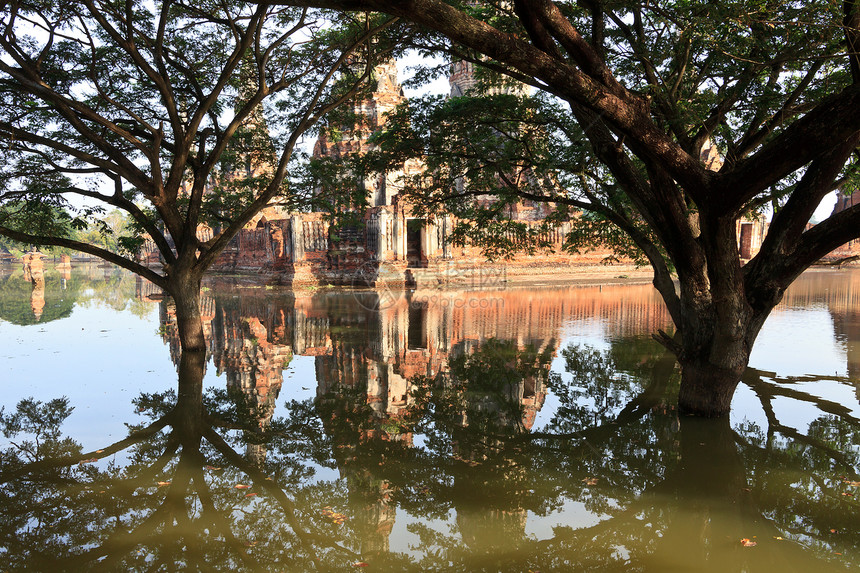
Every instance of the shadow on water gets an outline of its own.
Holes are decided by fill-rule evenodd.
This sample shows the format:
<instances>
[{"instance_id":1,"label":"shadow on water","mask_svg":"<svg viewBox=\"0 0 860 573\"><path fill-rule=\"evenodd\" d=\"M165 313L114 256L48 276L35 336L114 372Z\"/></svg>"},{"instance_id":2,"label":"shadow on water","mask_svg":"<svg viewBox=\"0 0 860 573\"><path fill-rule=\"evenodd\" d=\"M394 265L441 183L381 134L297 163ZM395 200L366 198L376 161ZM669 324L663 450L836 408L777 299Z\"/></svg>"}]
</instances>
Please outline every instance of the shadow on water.
<instances>
[{"instance_id":1,"label":"shadow on water","mask_svg":"<svg viewBox=\"0 0 860 573\"><path fill-rule=\"evenodd\" d=\"M67 400L24 401L0 418L8 442L0 458L0 554L10 570L136 570L339 571L360 568L379 571L842 571L860 563L860 517L855 499L860 435L852 410L816 396L771 373L750 370L745 381L765 411L766 426L678 417L672 398L679 383L674 361L645 337L617 338L599 349L583 344L557 349L555 340L486 338L477 341L441 339L441 319L418 309L407 312L426 329L402 328L394 339L411 353L445 348L445 360L384 362L368 340L385 339L389 322L373 323L374 310L360 314L342 300L332 297L287 319L283 307L261 300L240 302L230 297L212 302L211 353L217 368L227 373L227 387L203 389L208 357L202 353L174 354L179 380L175 391L138 395L128 409L149 422L130 426L127 439L87 452L61 429L72 408ZM282 349L288 339L290 348L313 357L318 384L315 398L274 404L277 389L263 367L275 365L278 376L293 356ZM818 414L806 431L781 421L773 404L779 397L811 405ZM257 320L246 308L255 307L270 319ZM563 373L550 368L557 356L564 362ZM169 338L169 308L161 312Z\"/></svg>"}]
</instances>

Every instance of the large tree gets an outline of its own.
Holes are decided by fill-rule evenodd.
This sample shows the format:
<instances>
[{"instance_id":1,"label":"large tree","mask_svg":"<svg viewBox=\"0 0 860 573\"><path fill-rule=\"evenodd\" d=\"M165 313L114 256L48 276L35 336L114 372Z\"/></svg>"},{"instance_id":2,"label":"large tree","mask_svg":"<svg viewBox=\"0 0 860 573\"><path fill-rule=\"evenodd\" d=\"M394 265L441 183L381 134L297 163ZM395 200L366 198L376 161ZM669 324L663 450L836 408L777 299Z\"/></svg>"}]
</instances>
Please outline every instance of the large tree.
<instances>
[{"instance_id":1,"label":"large tree","mask_svg":"<svg viewBox=\"0 0 860 573\"><path fill-rule=\"evenodd\" d=\"M297 142L329 111L354 97L386 44L377 37L397 19L385 16L338 17L310 8L255 6L233 1L191 2L168 0L153 2L79 0L57 3L34 0L6 3L0 12L0 122L3 156L0 172L0 235L25 243L67 247L102 258L137 273L164 289L176 302L183 349L205 348L199 310L200 278L233 236L275 198L287 193ZM69 227L91 224L100 211L99 205L127 212L140 234L119 238L125 255L70 237ZM147 268L134 257L144 233L154 242L164 262L162 269ZM266 120L263 109L279 113L270 123L272 139L247 137L245 133ZM241 153L267 168L252 172L223 173L236 164ZM205 242L197 236L200 223L215 218L221 229ZM62 217L46 220L46 214L61 213Z\"/></svg>"},{"instance_id":2,"label":"large tree","mask_svg":"<svg viewBox=\"0 0 860 573\"><path fill-rule=\"evenodd\" d=\"M860 237L860 205L838 212L810 229L809 222L824 197L840 187L849 192L855 180L860 136L860 8L855 2L720 2L593 0L566 1L324 0L280 2L350 10L376 10L411 20L425 33L419 44L527 84L565 103L567 118L578 126L600 170L582 170L583 185L562 191L552 184L525 189L524 193L592 211L627 234L654 269L654 285L662 295L677 329L673 337L660 332L659 339L677 356L682 372L680 407L689 413L713 416L726 415L759 330L792 281L817 260L848 241ZM768 204L775 206L769 232L758 255L743 266L738 250L737 219ZM713 143L725 161L717 171L708 169L700 156L704 144Z\"/></svg>"}]
</instances>

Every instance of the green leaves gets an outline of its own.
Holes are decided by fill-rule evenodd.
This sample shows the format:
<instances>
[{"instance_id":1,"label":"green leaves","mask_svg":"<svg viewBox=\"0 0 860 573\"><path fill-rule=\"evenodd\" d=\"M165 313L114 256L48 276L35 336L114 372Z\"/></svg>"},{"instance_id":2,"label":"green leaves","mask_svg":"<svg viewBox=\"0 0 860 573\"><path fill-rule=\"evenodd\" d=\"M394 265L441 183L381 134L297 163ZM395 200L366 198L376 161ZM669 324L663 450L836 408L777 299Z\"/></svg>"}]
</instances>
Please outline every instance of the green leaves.
<instances>
[{"instance_id":1,"label":"green leaves","mask_svg":"<svg viewBox=\"0 0 860 573\"><path fill-rule=\"evenodd\" d=\"M28 461L34 461L52 455L61 455L66 452L71 442L67 440L61 440L61 425L72 412L73 408L66 397L54 399L44 403L31 397L18 402L15 411L7 414L0 407L0 430L5 438L12 440L20 454Z\"/></svg>"}]
</instances>

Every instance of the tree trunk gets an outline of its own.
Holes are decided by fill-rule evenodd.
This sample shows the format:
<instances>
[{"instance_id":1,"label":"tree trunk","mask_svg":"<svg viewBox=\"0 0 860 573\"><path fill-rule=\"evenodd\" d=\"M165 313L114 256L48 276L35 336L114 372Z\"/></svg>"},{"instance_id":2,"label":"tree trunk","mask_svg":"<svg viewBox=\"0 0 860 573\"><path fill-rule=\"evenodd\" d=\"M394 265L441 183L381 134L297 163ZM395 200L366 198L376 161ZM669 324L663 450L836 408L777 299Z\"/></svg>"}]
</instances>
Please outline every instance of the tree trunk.
<instances>
[{"instance_id":1,"label":"tree trunk","mask_svg":"<svg viewBox=\"0 0 860 573\"><path fill-rule=\"evenodd\" d=\"M200 299L201 275L189 271L178 271L171 273L167 290L173 299L175 305L177 325L179 333L180 348L184 351L205 352L206 346L200 309Z\"/></svg>"},{"instance_id":2,"label":"tree trunk","mask_svg":"<svg viewBox=\"0 0 860 573\"><path fill-rule=\"evenodd\" d=\"M681 307L679 330L680 338L680 350L678 354L682 375L679 397L679 409L683 414L710 417L723 417L729 414L733 394L747 366L753 344L763 319L773 306L768 307L763 315L752 307L747 298L743 271L739 260L734 218L710 218L702 216L700 220L702 231L700 242L704 257L682 275L679 271Z\"/></svg>"},{"instance_id":3,"label":"tree trunk","mask_svg":"<svg viewBox=\"0 0 860 573\"><path fill-rule=\"evenodd\" d=\"M681 359L681 382L679 394L679 410L682 414L709 417L723 417L729 414L733 395L742 375L744 370L722 368L716 365L691 362Z\"/></svg>"}]
</instances>

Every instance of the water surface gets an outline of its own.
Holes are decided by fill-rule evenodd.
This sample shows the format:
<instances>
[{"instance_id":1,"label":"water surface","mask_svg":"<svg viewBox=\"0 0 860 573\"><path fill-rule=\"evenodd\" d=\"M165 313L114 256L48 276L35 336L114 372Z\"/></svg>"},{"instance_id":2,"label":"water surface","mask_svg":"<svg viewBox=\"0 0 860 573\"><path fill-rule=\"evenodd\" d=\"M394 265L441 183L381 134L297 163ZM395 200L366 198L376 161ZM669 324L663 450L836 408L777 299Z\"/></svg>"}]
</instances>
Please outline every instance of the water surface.
<instances>
[{"instance_id":1,"label":"water surface","mask_svg":"<svg viewBox=\"0 0 860 573\"><path fill-rule=\"evenodd\" d=\"M219 279L207 284L204 300L207 356L180 356L171 306L146 283L114 269L89 266L65 276L49 269L44 292L36 295L18 270L0 271L0 376L3 431L0 500L0 557L10 570L485 571L767 571L852 570L860 564L859 496L860 272L817 271L803 275L768 321L756 346L749 370L736 394L730 421L703 421L676 415L677 368L648 335L671 324L651 286L393 292L317 290L286 292Z\"/></svg>"}]
</instances>

